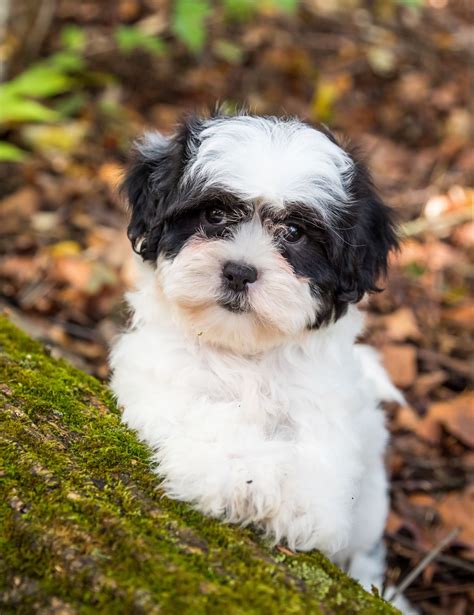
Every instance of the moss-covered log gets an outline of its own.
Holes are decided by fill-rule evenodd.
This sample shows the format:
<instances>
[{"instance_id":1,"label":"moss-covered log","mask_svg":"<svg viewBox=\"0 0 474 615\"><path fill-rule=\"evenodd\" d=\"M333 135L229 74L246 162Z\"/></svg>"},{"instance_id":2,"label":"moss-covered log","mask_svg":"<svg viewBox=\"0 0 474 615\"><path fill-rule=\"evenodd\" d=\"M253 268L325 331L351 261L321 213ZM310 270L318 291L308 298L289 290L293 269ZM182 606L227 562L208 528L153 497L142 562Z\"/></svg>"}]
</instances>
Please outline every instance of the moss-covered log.
<instances>
[{"instance_id":1,"label":"moss-covered log","mask_svg":"<svg viewBox=\"0 0 474 615\"><path fill-rule=\"evenodd\" d=\"M0 441L1 445L0 494L0 613L132 613L251 614L292 613L396 613L384 600L369 594L317 552L296 555L266 546L254 533L204 518L187 506L161 497L156 476L150 470L149 452L119 420L119 414L106 387L66 363L52 359L44 348L14 327L4 318L0 318Z\"/></svg>"}]
</instances>

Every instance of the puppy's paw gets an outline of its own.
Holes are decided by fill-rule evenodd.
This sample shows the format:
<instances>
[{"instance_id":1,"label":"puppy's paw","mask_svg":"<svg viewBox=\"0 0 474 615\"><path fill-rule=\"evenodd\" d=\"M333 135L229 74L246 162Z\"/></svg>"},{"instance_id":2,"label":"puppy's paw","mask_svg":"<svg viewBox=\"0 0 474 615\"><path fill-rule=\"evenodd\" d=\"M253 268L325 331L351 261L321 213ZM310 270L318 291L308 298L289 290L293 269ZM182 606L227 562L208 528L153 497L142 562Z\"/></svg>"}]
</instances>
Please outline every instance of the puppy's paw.
<instances>
[{"instance_id":1,"label":"puppy's paw","mask_svg":"<svg viewBox=\"0 0 474 615\"><path fill-rule=\"evenodd\" d=\"M266 469L254 462L248 462L241 460L233 464L230 480L225 490L226 494L225 517L229 521L246 525L252 523L260 523L266 519L276 516L281 505L281 486L274 469Z\"/></svg>"},{"instance_id":2,"label":"puppy's paw","mask_svg":"<svg viewBox=\"0 0 474 615\"><path fill-rule=\"evenodd\" d=\"M267 523L267 532L275 536L277 541L284 540L292 550L305 551L316 549L320 550L329 556L345 548L349 543L351 527L351 518L347 511L335 507L330 508L327 501L319 500L304 493L299 493L297 497L294 493L292 497L283 497L283 504L275 517Z\"/></svg>"},{"instance_id":3,"label":"puppy's paw","mask_svg":"<svg viewBox=\"0 0 474 615\"><path fill-rule=\"evenodd\" d=\"M305 551L315 549L319 550L330 556L346 547L349 541L349 529L347 524L338 520L324 519L314 514L314 510L303 514L296 515L291 522L288 531L287 541L290 547L295 550Z\"/></svg>"}]
</instances>

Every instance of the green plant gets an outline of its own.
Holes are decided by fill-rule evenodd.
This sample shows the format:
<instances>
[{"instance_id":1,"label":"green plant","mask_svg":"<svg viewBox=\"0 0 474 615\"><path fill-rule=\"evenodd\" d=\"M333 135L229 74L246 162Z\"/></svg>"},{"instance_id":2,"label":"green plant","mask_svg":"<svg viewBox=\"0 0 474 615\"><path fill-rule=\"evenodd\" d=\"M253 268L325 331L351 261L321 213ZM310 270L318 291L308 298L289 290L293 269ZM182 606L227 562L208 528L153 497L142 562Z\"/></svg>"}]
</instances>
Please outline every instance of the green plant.
<instances>
[{"instance_id":1,"label":"green plant","mask_svg":"<svg viewBox=\"0 0 474 615\"><path fill-rule=\"evenodd\" d=\"M0 130L11 126L33 122L45 123L58 121L62 115L57 111L50 108L37 99L48 99L71 90L77 85L77 74L84 70L85 64L82 54L85 44L85 40L81 30L71 25L61 33L62 50L32 65L14 78L0 85ZM27 153L16 146L0 140L0 161L20 161L25 159Z\"/></svg>"},{"instance_id":2,"label":"green plant","mask_svg":"<svg viewBox=\"0 0 474 615\"><path fill-rule=\"evenodd\" d=\"M172 29L177 38L183 42L191 52L196 53L201 51L205 45L207 34L207 25L208 18L212 12L210 0L175 0L172 21ZM225 14L230 20L248 20L260 10L267 8L271 8L289 13L294 12L297 8L300 0L220 0Z\"/></svg>"},{"instance_id":3,"label":"green plant","mask_svg":"<svg viewBox=\"0 0 474 615\"><path fill-rule=\"evenodd\" d=\"M137 49L150 53L153 55L161 55L165 50L165 46L162 40L156 36L143 32L136 26L119 25L114 32L114 37L118 48L123 54L128 55L132 52Z\"/></svg>"}]
</instances>

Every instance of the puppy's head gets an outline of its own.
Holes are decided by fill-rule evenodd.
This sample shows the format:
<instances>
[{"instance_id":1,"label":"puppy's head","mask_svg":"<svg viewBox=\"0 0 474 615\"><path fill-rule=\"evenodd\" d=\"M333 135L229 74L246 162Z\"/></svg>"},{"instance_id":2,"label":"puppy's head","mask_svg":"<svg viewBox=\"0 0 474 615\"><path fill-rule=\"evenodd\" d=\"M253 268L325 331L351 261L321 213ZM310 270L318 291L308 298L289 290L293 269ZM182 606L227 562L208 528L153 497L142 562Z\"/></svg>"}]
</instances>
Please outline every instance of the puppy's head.
<instances>
[{"instance_id":1,"label":"puppy's head","mask_svg":"<svg viewBox=\"0 0 474 615\"><path fill-rule=\"evenodd\" d=\"M241 352L257 352L307 331L333 322L345 313L349 304L357 302L367 293L377 290L377 278L386 271L388 253L397 243L390 212L374 191L367 169L340 146L331 134L319 131L299 121L246 116L188 120L171 139L156 133L147 134L137 146L136 156L123 185L132 211L128 233L134 250L155 267L157 284L170 307L183 324L207 342Z\"/></svg>"}]
</instances>

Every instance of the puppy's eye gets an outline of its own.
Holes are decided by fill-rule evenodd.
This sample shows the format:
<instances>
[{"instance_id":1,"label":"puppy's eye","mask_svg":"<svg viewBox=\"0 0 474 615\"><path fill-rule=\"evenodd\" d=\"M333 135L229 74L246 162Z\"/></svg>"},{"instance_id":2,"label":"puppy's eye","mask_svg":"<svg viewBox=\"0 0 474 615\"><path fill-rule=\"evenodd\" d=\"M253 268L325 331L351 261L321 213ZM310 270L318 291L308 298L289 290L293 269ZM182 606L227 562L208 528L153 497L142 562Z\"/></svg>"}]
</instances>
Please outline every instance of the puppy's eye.
<instances>
[{"instance_id":1,"label":"puppy's eye","mask_svg":"<svg viewBox=\"0 0 474 615\"><path fill-rule=\"evenodd\" d=\"M284 236L285 241L291 243L295 243L299 241L303 237L304 233L303 229L297 225L292 223L287 224L285 229Z\"/></svg>"},{"instance_id":2,"label":"puppy's eye","mask_svg":"<svg viewBox=\"0 0 474 615\"><path fill-rule=\"evenodd\" d=\"M222 207L216 206L212 206L205 210L205 219L208 223L217 225L218 224L224 224L227 220L227 216L226 212Z\"/></svg>"}]
</instances>

